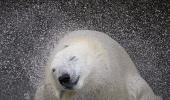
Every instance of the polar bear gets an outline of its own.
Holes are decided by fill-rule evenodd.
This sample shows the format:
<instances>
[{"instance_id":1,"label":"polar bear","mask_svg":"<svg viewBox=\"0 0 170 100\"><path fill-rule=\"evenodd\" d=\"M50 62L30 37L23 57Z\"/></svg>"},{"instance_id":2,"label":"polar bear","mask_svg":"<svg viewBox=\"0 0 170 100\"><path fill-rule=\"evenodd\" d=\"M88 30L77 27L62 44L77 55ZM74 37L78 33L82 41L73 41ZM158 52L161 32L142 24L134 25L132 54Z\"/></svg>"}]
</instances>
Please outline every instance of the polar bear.
<instances>
[{"instance_id":1,"label":"polar bear","mask_svg":"<svg viewBox=\"0 0 170 100\"><path fill-rule=\"evenodd\" d=\"M107 35L101 32L88 30L81 30L77 31L74 31L67 34L64 38L59 41L50 58L45 71L46 76L42 86L37 89L35 96L35 100L161 100L161 98L155 95L152 90L143 78L139 74L134 64L131 60L129 56L121 46L115 41Z\"/></svg>"}]
</instances>

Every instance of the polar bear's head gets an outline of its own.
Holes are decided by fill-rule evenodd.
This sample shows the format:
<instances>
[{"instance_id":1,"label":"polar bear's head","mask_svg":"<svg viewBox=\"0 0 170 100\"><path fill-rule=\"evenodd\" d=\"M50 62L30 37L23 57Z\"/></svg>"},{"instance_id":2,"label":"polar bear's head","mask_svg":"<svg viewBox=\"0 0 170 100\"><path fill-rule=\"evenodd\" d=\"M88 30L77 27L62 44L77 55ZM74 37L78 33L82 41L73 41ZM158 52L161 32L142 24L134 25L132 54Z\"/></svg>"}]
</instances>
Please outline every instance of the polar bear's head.
<instances>
[{"instance_id":1,"label":"polar bear's head","mask_svg":"<svg viewBox=\"0 0 170 100\"><path fill-rule=\"evenodd\" d=\"M83 86L84 82L85 81L87 76L90 74L93 67L91 66L94 64L94 53L90 46L87 42L81 42L83 41L79 42L78 42L71 44L68 46L59 51L55 54L51 64L50 67L50 73L52 73L52 78L54 79L55 83L56 86L57 84L57 88L70 90L79 89ZM93 61L93 64L92 63Z\"/></svg>"}]
</instances>

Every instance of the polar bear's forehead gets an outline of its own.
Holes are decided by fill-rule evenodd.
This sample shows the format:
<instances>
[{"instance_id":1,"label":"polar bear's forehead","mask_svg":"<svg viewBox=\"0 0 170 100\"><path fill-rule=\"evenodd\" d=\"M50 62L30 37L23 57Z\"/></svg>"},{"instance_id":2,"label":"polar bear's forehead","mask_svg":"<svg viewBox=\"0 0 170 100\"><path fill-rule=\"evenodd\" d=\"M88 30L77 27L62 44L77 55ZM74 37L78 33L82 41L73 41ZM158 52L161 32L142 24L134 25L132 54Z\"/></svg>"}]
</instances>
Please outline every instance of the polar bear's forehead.
<instances>
[{"instance_id":1,"label":"polar bear's forehead","mask_svg":"<svg viewBox=\"0 0 170 100\"><path fill-rule=\"evenodd\" d=\"M79 51L83 51L88 52L88 51L93 52L94 49L96 45L93 40L92 40L87 37L79 36L81 37L75 37L67 40L66 38L66 41L68 41L64 43L67 43L64 45L67 45L66 48L63 48L68 52L73 52L71 53L75 52L79 53Z\"/></svg>"},{"instance_id":2,"label":"polar bear's forehead","mask_svg":"<svg viewBox=\"0 0 170 100\"><path fill-rule=\"evenodd\" d=\"M80 43L81 42L72 44L66 48L62 50L61 50L59 55L64 55L62 57L78 56L83 56L91 51L88 50L90 49L87 43L82 42Z\"/></svg>"},{"instance_id":3,"label":"polar bear's forehead","mask_svg":"<svg viewBox=\"0 0 170 100\"><path fill-rule=\"evenodd\" d=\"M68 48L66 48L72 50L75 49L91 49L92 43L89 42L92 42L87 39L83 38L74 39L74 37L72 40L68 41ZM71 48L72 49L70 49L70 48Z\"/></svg>"},{"instance_id":4,"label":"polar bear's forehead","mask_svg":"<svg viewBox=\"0 0 170 100\"><path fill-rule=\"evenodd\" d=\"M88 43L84 41L78 41L80 42L76 42L72 43L67 47L56 53L54 59L55 57L54 61L60 63L64 61L66 61L70 59L84 58L91 53L92 53L92 50L89 50L92 48L90 48Z\"/></svg>"},{"instance_id":5,"label":"polar bear's forehead","mask_svg":"<svg viewBox=\"0 0 170 100\"><path fill-rule=\"evenodd\" d=\"M61 67L62 68L75 68L75 66L81 66L81 64L84 64L86 62L88 54L86 51L87 49L87 47L85 47L81 45L81 46L77 44L78 45L70 46L57 53L54 58L51 64L51 68L57 67L57 68ZM64 69L67 70L69 69Z\"/></svg>"}]
</instances>

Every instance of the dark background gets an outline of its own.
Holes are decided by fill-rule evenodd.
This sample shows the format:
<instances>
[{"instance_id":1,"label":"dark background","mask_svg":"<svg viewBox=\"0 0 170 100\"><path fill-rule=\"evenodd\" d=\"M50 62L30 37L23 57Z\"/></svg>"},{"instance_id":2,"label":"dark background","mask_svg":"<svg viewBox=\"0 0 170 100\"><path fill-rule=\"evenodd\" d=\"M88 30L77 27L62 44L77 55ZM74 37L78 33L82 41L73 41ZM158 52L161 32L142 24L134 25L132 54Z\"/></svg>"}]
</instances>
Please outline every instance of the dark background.
<instances>
[{"instance_id":1,"label":"dark background","mask_svg":"<svg viewBox=\"0 0 170 100\"><path fill-rule=\"evenodd\" d=\"M21 0L5 1L0 1L0 100L33 100L34 93L37 85L40 83L43 76L44 66L46 64L49 53L53 48L60 37L64 35L65 32L81 29L89 29L104 32L108 34L125 48L136 65L142 76L150 85L156 94L163 96L164 100L170 100L170 29L170 1L160 0L99 0L101 1L95 0L47 0L43 1L37 0L31 1Z\"/></svg>"}]
</instances>

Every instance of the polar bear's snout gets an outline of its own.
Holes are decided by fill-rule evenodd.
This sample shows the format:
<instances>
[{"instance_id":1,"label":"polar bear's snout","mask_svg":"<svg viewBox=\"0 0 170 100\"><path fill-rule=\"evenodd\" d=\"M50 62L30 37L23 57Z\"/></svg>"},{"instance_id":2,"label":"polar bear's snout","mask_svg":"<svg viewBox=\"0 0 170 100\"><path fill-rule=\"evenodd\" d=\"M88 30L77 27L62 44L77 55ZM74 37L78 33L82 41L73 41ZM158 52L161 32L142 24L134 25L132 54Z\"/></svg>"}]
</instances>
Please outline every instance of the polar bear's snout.
<instances>
[{"instance_id":1,"label":"polar bear's snout","mask_svg":"<svg viewBox=\"0 0 170 100\"><path fill-rule=\"evenodd\" d=\"M76 86L79 80L79 77L75 78L68 74L68 73L64 73L66 74L61 74L63 75L59 76L58 80L61 85L66 89L73 89L74 87L75 86Z\"/></svg>"},{"instance_id":2,"label":"polar bear's snout","mask_svg":"<svg viewBox=\"0 0 170 100\"><path fill-rule=\"evenodd\" d=\"M60 85L61 86L65 89L66 89L70 90L75 88L78 83L80 75L77 75L76 72L68 68L66 69L68 70L63 70L63 67L58 68L61 70L59 71L58 72L56 68L52 68L52 72L55 80L58 81L58 82Z\"/></svg>"}]
</instances>

